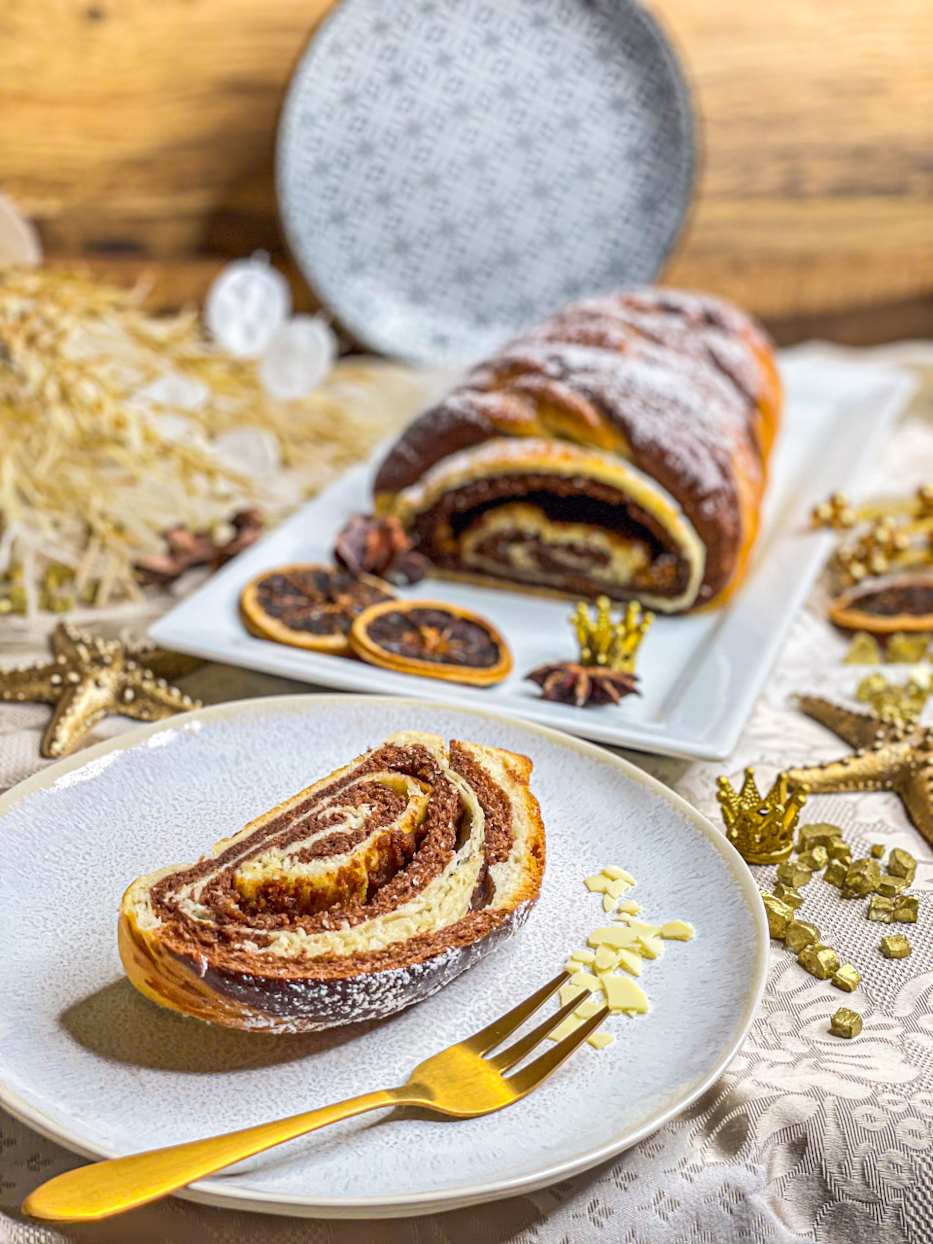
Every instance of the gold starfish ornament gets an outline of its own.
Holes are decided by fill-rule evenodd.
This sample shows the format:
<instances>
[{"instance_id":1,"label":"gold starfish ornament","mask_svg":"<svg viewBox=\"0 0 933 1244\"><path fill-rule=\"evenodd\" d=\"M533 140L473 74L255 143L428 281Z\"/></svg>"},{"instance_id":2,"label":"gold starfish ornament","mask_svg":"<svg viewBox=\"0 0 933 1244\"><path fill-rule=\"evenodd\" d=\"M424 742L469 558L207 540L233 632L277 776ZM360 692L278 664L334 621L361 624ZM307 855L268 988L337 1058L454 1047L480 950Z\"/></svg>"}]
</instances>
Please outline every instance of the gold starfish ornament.
<instances>
[{"instance_id":1,"label":"gold starfish ornament","mask_svg":"<svg viewBox=\"0 0 933 1244\"><path fill-rule=\"evenodd\" d=\"M786 776L791 787L807 787L812 794L882 791L892 791L900 797L910 820L927 841L933 843L933 730L914 721L880 721L876 716L848 709L817 696L801 696L797 702L801 711L829 729L855 750L852 754L820 766L787 770Z\"/></svg>"},{"instance_id":2,"label":"gold starfish ornament","mask_svg":"<svg viewBox=\"0 0 933 1244\"><path fill-rule=\"evenodd\" d=\"M67 623L60 623L49 636L53 659L48 663L0 670L0 700L8 702L43 702L55 707L39 748L42 756L55 759L72 753L86 734L105 716L120 715L148 723L201 706L199 702L167 683L165 675L176 676L195 667L199 663L158 648L146 642L124 643L85 634Z\"/></svg>"}]
</instances>

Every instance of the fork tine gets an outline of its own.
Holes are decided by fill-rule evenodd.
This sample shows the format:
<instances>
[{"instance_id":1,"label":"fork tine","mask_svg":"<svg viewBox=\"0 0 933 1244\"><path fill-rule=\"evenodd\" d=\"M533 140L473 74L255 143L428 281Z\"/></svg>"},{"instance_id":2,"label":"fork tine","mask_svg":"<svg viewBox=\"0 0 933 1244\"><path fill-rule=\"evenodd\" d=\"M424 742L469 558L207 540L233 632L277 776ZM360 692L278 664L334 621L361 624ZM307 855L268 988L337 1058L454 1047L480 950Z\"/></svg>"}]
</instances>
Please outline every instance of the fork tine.
<instances>
[{"instance_id":1,"label":"fork tine","mask_svg":"<svg viewBox=\"0 0 933 1244\"><path fill-rule=\"evenodd\" d=\"M510 1011L460 1044L477 1054L484 1054L509 1036L519 1027L570 978L570 972L565 970L551 981Z\"/></svg>"},{"instance_id":2,"label":"fork tine","mask_svg":"<svg viewBox=\"0 0 933 1244\"><path fill-rule=\"evenodd\" d=\"M587 1020L572 1033L560 1041L556 1045L513 1076L506 1079L506 1083L520 1096L525 1095L553 1073L596 1029L610 1013L609 1007L604 1007L601 1011Z\"/></svg>"},{"instance_id":3,"label":"fork tine","mask_svg":"<svg viewBox=\"0 0 933 1244\"><path fill-rule=\"evenodd\" d=\"M570 1016L586 999L585 994L572 999L553 1014L549 1016L530 1033L508 1047L500 1053L486 1060L497 1072L504 1073L519 1062L545 1038L550 1031L566 1018Z\"/></svg>"}]
</instances>

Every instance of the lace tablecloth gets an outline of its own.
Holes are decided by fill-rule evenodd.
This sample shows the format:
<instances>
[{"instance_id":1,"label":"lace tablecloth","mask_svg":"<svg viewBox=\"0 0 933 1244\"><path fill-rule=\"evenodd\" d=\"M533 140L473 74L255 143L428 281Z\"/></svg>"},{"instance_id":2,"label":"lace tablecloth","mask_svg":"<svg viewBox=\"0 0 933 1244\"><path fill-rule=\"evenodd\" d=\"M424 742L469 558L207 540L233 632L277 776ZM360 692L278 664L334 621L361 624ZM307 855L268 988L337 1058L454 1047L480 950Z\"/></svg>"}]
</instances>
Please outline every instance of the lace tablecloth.
<instances>
[{"instance_id":1,"label":"lace tablecloth","mask_svg":"<svg viewBox=\"0 0 933 1244\"><path fill-rule=\"evenodd\" d=\"M933 1004L933 898L909 931L914 949L910 959L889 963L878 954L879 927L865 920L864 903L842 903L836 890L819 883L807 895L806 915L862 969L864 982L853 999L807 974L783 946L773 942L771 977L760 1014L740 1054L720 1081L688 1112L621 1157L582 1176L531 1195L442 1215L380 1222L330 1222L236 1213L172 1199L108 1223L53 1229L23 1220L16 1207L34 1186L80 1161L0 1111L0 1244L129 1241L141 1244L259 1244L624 1244L683 1244L700 1241L919 1244L933 1240ZM730 761L710 765L630 755L719 823L714 778L723 771L735 779L749 763L768 781L779 767L829 759L846 751L843 744L794 710L789 696L796 690L814 690L845 700L864 671L841 663L846 644L823 621L821 588L815 589ZM841 824L855 854L866 854L871 843L904 847L920 859L916 891L933 889L931 849L911 827L896 797L885 795L811 797L804 818ZM870 355L914 366L922 379L918 395L878 467L877 487L906 489L933 477L933 347L907 346ZM0 790L38 769L38 741L49 710L35 705L0 706ZM188 677L185 688L208 702L308 688L276 678L214 665ZM0 651L5 659L44 655L44 628L21 629L7 621L0 632ZM850 1001L864 1016L864 1033L852 1042L828 1034L829 1014ZM143 629L147 617L96 619L100 630ZM94 735L97 740L132 725L112 719ZM760 882L772 881L770 870L761 869Z\"/></svg>"}]
</instances>

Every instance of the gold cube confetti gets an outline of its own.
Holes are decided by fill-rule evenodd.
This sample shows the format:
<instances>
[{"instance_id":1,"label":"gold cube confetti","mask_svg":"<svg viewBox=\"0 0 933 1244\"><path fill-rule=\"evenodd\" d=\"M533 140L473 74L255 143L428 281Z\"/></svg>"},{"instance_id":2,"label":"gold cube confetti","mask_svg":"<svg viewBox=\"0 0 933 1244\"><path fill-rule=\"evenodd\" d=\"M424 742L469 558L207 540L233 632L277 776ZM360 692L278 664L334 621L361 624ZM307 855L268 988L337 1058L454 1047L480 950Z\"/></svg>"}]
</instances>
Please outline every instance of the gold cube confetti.
<instances>
[{"instance_id":1,"label":"gold cube confetti","mask_svg":"<svg viewBox=\"0 0 933 1244\"><path fill-rule=\"evenodd\" d=\"M812 823L798 826L797 849L800 853L809 850L815 846L827 846L833 840L841 837L841 831L839 827L828 823Z\"/></svg>"},{"instance_id":2,"label":"gold cube confetti","mask_svg":"<svg viewBox=\"0 0 933 1244\"><path fill-rule=\"evenodd\" d=\"M826 847L827 853L830 860L841 860L847 864L851 862L851 848L849 844L845 842L840 838L832 840Z\"/></svg>"},{"instance_id":3,"label":"gold cube confetti","mask_svg":"<svg viewBox=\"0 0 933 1244\"><path fill-rule=\"evenodd\" d=\"M884 658L886 663L894 663L915 664L921 661L925 656L930 644L931 636L925 633L914 633L896 632L889 637L885 649Z\"/></svg>"},{"instance_id":4,"label":"gold cube confetti","mask_svg":"<svg viewBox=\"0 0 933 1244\"><path fill-rule=\"evenodd\" d=\"M790 887L797 889L808 884L812 877L813 870L802 866L791 860L787 860L779 864L776 871L778 881Z\"/></svg>"},{"instance_id":5,"label":"gold cube confetti","mask_svg":"<svg viewBox=\"0 0 933 1244\"><path fill-rule=\"evenodd\" d=\"M901 892L909 883L905 877L899 877L888 874L882 876L879 882L878 889L878 893L887 897L897 897Z\"/></svg>"},{"instance_id":6,"label":"gold cube confetti","mask_svg":"<svg viewBox=\"0 0 933 1244\"><path fill-rule=\"evenodd\" d=\"M871 897L868 912L868 919L872 921L889 923L893 920L894 904L894 899L876 894Z\"/></svg>"},{"instance_id":7,"label":"gold cube confetti","mask_svg":"<svg viewBox=\"0 0 933 1244\"><path fill-rule=\"evenodd\" d=\"M882 660L882 653L878 640L866 632L857 632L853 637L847 652L843 659L844 663L863 664L880 664Z\"/></svg>"},{"instance_id":8,"label":"gold cube confetti","mask_svg":"<svg viewBox=\"0 0 933 1244\"><path fill-rule=\"evenodd\" d=\"M830 1031L835 1035L845 1038L854 1038L862 1032L862 1020L859 1014L846 1007L841 1007L831 1017Z\"/></svg>"},{"instance_id":9,"label":"gold cube confetti","mask_svg":"<svg viewBox=\"0 0 933 1244\"><path fill-rule=\"evenodd\" d=\"M796 889L779 882L774 887L774 896L795 910L799 909L803 904L805 898Z\"/></svg>"},{"instance_id":10,"label":"gold cube confetti","mask_svg":"<svg viewBox=\"0 0 933 1244\"><path fill-rule=\"evenodd\" d=\"M805 947L798 955L798 962L805 970L818 979L824 980L832 977L840 968L840 960L836 950L816 942Z\"/></svg>"},{"instance_id":11,"label":"gold cube confetti","mask_svg":"<svg viewBox=\"0 0 933 1244\"><path fill-rule=\"evenodd\" d=\"M823 874L823 879L828 883L841 888L845 883L848 868L848 864L844 861L839 859L833 859L828 865Z\"/></svg>"},{"instance_id":12,"label":"gold cube confetti","mask_svg":"<svg viewBox=\"0 0 933 1244\"><path fill-rule=\"evenodd\" d=\"M917 863L913 856L908 851L896 848L891 851L888 861L887 869L890 874L906 878L909 884L913 882L916 873Z\"/></svg>"},{"instance_id":13,"label":"gold cube confetti","mask_svg":"<svg viewBox=\"0 0 933 1244\"><path fill-rule=\"evenodd\" d=\"M783 939L787 928L793 919L794 913L792 908L772 894L761 892L767 916L770 934L774 938Z\"/></svg>"},{"instance_id":14,"label":"gold cube confetti","mask_svg":"<svg viewBox=\"0 0 933 1244\"><path fill-rule=\"evenodd\" d=\"M835 973L831 979L831 983L839 989L848 992L852 992L858 987L861 978L859 972L850 964L845 964Z\"/></svg>"},{"instance_id":15,"label":"gold cube confetti","mask_svg":"<svg viewBox=\"0 0 933 1244\"><path fill-rule=\"evenodd\" d=\"M871 847L871 856L877 859L882 859L885 853L885 848L883 844L873 844Z\"/></svg>"},{"instance_id":16,"label":"gold cube confetti","mask_svg":"<svg viewBox=\"0 0 933 1244\"><path fill-rule=\"evenodd\" d=\"M864 857L852 861L847 870L844 886L844 897L863 897L875 891L880 881L881 874L879 865L877 861L868 857Z\"/></svg>"},{"instance_id":17,"label":"gold cube confetti","mask_svg":"<svg viewBox=\"0 0 933 1244\"><path fill-rule=\"evenodd\" d=\"M877 861L869 856L857 858L851 861L849 867L847 875L868 877L875 885L881 876L880 866Z\"/></svg>"},{"instance_id":18,"label":"gold cube confetti","mask_svg":"<svg viewBox=\"0 0 933 1244\"><path fill-rule=\"evenodd\" d=\"M786 928L785 941L788 948L798 952L812 943L819 942L820 936L819 929L814 925L794 919Z\"/></svg>"},{"instance_id":19,"label":"gold cube confetti","mask_svg":"<svg viewBox=\"0 0 933 1244\"><path fill-rule=\"evenodd\" d=\"M919 898L915 895L901 895L894 899L893 916L893 922L900 922L915 923L918 918Z\"/></svg>"},{"instance_id":20,"label":"gold cube confetti","mask_svg":"<svg viewBox=\"0 0 933 1244\"><path fill-rule=\"evenodd\" d=\"M912 948L906 936L902 934L894 934L882 938L880 946L881 952L887 959L898 959L908 957L912 952Z\"/></svg>"},{"instance_id":21,"label":"gold cube confetti","mask_svg":"<svg viewBox=\"0 0 933 1244\"><path fill-rule=\"evenodd\" d=\"M818 844L807 851L799 855L796 862L800 866L808 869L812 871L819 871L826 866L828 859L827 847Z\"/></svg>"}]
</instances>

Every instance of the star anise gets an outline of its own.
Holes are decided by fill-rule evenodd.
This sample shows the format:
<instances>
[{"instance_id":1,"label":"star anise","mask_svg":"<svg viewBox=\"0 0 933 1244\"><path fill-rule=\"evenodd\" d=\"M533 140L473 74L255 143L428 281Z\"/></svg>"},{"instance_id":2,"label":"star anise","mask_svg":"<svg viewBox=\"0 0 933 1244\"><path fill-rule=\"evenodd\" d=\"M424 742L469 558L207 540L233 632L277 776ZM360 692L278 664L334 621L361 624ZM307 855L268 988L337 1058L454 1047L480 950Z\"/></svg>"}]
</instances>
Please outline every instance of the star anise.
<instances>
[{"instance_id":1,"label":"star anise","mask_svg":"<svg viewBox=\"0 0 933 1244\"><path fill-rule=\"evenodd\" d=\"M637 677L633 674L598 665L590 666L574 662L559 662L542 665L524 676L541 687L543 698L580 707L590 704L619 704L622 698L631 694L641 694L637 689Z\"/></svg>"},{"instance_id":2,"label":"star anise","mask_svg":"<svg viewBox=\"0 0 933 1244\"><path fill-rule=\"evenodd\" d=\"M396 585L414 584L426 578L431 564L420 554L415 551L399 520L394 517L380 519L356 513L338 534L335 542L334 555L336 562L354 575L369 573Z\"/></svg>"},{"instance_id":3,"label":"star anise","mask_svg":"<svg viewBox=\"0 0 933 1244\"><path fill-rule=\"evenodd\" d=\"M191 567L206 565L215 570L256 541L262 533L263 520L259 511L252 508L236 513L230 521L235 533L227 542L217 542L209 530L193 531L181 523L163 533L168 551L142 560L134 566L139 581L147 585L169 586Z\"/></svg>"},{"instance_id":4,"label":"star anise","mask_svg":"<svg viewBox=\"0 0 933 1244\"><path fill-rule=\"evenodd\" d=\"M427 658L444 660L456 664L470 664L471 649L470 636L458 633L456 623L442 627L427 625L417 625L403 633L399 640L415 649L420 644Z\"/></svg>"}]
</instances>

